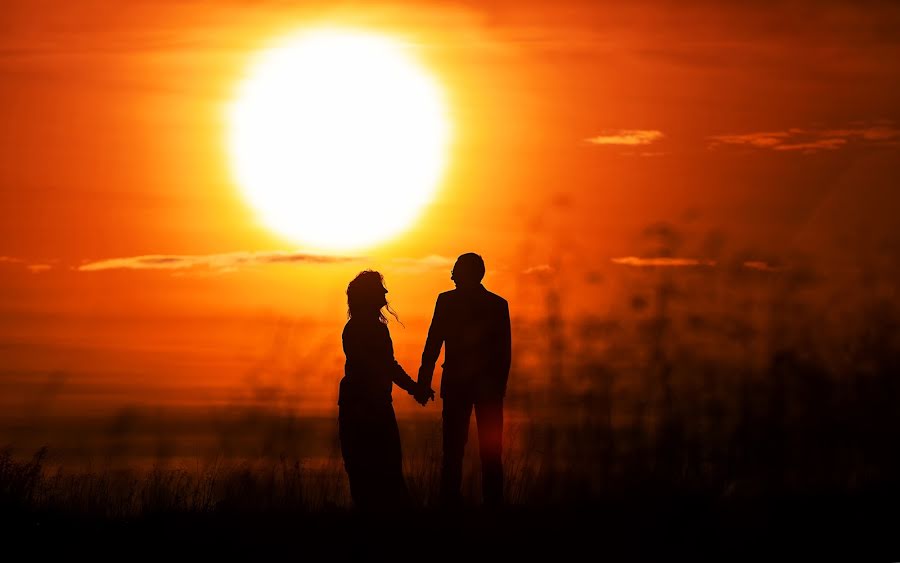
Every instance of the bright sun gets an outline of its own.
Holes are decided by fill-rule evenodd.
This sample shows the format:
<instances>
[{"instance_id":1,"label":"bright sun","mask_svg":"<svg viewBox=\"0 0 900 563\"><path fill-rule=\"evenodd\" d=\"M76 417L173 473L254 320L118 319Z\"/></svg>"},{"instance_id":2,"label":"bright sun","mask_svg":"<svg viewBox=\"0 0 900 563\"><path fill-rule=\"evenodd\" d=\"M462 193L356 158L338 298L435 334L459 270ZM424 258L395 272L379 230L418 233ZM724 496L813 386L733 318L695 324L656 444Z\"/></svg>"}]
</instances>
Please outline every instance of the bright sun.
<instances>
[{"instance_id":1,"label":"bright sun","mask_svg":"<svg viewBox=\"0 0 900 563\"><path fill-rule=\"evenodd\" d=\"M228 114L228 148L235 177L247 199L267 226L293 241L321 249L360 249L385 241L407 228L431 199L442 176L448 151L450 124L442 93L433 76L416 60L409 46L386 36L354 30L320 29L292 35L258 56L239 88Z\"/></svg>"}]
</instances>

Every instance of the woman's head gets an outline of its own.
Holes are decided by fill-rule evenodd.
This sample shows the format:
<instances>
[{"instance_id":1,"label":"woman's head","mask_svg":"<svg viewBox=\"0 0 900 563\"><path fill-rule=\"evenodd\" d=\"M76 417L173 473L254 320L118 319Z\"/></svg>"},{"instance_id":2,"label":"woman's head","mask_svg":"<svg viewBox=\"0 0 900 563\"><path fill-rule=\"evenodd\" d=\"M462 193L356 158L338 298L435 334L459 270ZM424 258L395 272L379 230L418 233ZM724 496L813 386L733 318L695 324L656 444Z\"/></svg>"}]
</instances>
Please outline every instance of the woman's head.
<instances>
[{"instance_id":1,"label":"woman's head","mask_svg":"<svg viewBox=\"0 0 900 563\"><path fill-rule=\"evenodd\" d=\"M382 311L383 307L399 322L397 315L390 307L385 297L388 291L385 287L383 277L378 271L366 270L359 273L349 284L347 288L348 317L364 318L369 317L377 318L381 322L387 324L387 319Z\"/></svg>"}]
</instances>

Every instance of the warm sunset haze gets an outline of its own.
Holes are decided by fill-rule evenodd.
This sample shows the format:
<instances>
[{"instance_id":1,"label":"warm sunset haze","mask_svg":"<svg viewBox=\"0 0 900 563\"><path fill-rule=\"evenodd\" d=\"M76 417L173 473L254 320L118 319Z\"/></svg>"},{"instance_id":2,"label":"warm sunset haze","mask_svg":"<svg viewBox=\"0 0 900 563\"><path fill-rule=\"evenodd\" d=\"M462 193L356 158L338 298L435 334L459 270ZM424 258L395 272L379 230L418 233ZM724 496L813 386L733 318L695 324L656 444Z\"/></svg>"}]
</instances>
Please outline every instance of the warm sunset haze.
<instances>
[{"instance_id":1,"label":"warm sunset haze","mask_svg":"<svg viewBox=\"0 0 900 563\"><path fill-rule=\"evenodd\" d=\"M343 363L339 334L346 319L346 283L363 268L383 271L391 300L405 326L390 324L397 358L410 374L416 370L436 294L451 288L450 269L459 253L477 251L487 262L486 286L509 298L515 331L533 321L574 330L590 315L618 318L645 302L633 293L659 276L716 276L723 272L763 275L808 268L851 289L866 270L896 263L900 132L900 8L891 2L732 3L648 1L624 4L515 2L464 5L427 2L289 5L283 2L38 2L9 0L0 23L0 362L0 402L4 417L113 413L124 407L180 409L256 405L281 411L332 414ZM542 348L520 347L519 374L543 361ZM515 385L547 374L539 369L512 381ZM401 414L415 407L406 397L396 403Z\"/></svg>"}]
</instances>

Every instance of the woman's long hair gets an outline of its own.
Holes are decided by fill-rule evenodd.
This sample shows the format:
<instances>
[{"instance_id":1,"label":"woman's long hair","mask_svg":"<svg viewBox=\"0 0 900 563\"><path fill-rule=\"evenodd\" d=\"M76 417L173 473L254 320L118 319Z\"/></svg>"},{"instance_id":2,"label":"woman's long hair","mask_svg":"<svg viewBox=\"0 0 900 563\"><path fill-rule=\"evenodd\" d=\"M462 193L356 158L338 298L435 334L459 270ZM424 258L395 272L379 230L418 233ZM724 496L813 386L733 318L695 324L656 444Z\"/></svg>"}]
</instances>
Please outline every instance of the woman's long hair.
<instances>
[{"instance_id":1,"label":"woman's long hair","mask_svg":"<svg viewBox=\"0 0 900 563\"><path fill-rule=\"evenodd\" d=\"M378 320L384 324L388 324L388 320L384 313L384 309L396 319L401 326L403 325L396 313L388 304L382 305L385 293L384 278L378 271L370 270L363 270L347 286L348 318L357 317L363 317L376 311Z\"/></svg>"}]
</instances>

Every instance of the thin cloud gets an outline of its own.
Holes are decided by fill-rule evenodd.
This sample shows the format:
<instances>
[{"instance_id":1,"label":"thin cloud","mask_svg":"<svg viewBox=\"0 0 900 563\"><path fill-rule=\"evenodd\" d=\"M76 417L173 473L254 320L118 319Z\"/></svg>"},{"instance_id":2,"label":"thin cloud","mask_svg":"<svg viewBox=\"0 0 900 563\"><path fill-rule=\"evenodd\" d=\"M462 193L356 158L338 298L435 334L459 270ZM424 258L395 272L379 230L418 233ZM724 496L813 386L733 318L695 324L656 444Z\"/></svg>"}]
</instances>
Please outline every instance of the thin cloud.
<instances>
[{"instance_id":1,"label":"thin cloud","mask_svg":"<svg viewBox=\"0 0 900 563\"><path fill-rule=\"evenodd\" d=\"M526 268L522 273L526 275L538 275L549 274L553 272L554 268L548 264L541 264Z\"/></svg>"},{"instance_id":2,"label":"thin cloud","mask_svg":"<svg viewBox=\"0 0 900 563\"><path fill-rule=\"evenodd\" d=\"M14 266L12 267L23 267L33 273L39 273L51 270L54 267L50 264L44 263L32 263L20 258L8 256L0 256L0 264L9 264Z\"/></svg>"},{"instance_id":3,"label":"thin cloud","mask_svg":"<svg viewBox=\"0 0 900 563\"><path fill-rule=\"evenodd\" d=\"M277 251L263 251L261 252L238 252L204 255L144 255L87 262L75 268L79 271L90 272L112 270L183 270L195 268L205 268L218 271L230 271L246 266L273 264L323 264L347 262L357 260L357 257L315 254L299 252Z\"/></svg>"},{"instance_id":4,"label":"thin cloud","mask_svg":"<svg viewBox=\"0 0 900 563\"><path fill-rule=\"evenodd\" d=\"M433 254L420 258L396 258L391 261L394 263L404 265L413 265L426 267L430 266L437 267L441 267L454 264L456 259L456 258Z\"/></svg>"},{"instance_id":5,"label":"thin cloud","mask_svg":"<svg viewBox=\"0 0 900 563\"><path fill-rule=\"evenodd\" d=\"M45 272L50 270L54 267L50 264L36 263L34 264L30 264L25 267L30 271L35 274Z\"/></svg>"},{"instance_id":6,"label":"thin cloud","mask_svg":"<svg viewBox=\"0 0 900 563\"><path fill-rule=\"evenodd\" d=\"M822 150L835 150L840 148L847 144L847 139L841 138L828 138L814 141L790 144L782 144L771 147L775 150L780 151L801 151L809 153L816 152Z\"/></svg>"},{"instance_id":7,"label":"thin cloud","mask_svg":"<svg viewBox=\"0 0 900 563\"><path fill-rule=\"evenodd\" d=\"M717 261L704 259L676 257L644 257L628 256L624 257L612 258L611 261L615 264L636 267L658 268L663 267L716 267L720 265ZM741 266L746 269L767 272L775 272L780 271L783 269L761 260L748 260L742 262Z\"/></svg>"},{"instance_id":8,"label":"thin cloud","mask_svg":"<svg viewBox=\"0 0 900 563\"><path fill-rule=\"evenodd\" d=\"M667 153L660 151L626 151L626 152L619 153L625 156L643 158L650 158L663 156Z\"/></svg>"},{"instance_id":9,"label":"thin cloud","mask_svg":"<svg viewBox=\"0 0 900 563\"><path fill-rule=\"evenodd\" d=\"M716 148L723 145L742 146L779 151L794 151L806 154L837 150L853 144L865 146L887 146L895 144L900 138L900 130L889 123L880 123L875 125L838 129L811 129L793 128L783 131L758 132L718 135L709 137L709 148Z\"/></svg>"},{"instance_id":10,"label":"thin cloud","mask_svg":"<svg viewBox=\"0 0 900 563\"><path fill-rule=\"evenodd\" d=\"M612 258L611 261L616 264L637 267L686 267L709 266L714 266L717 262L710 260L706 260L690 258L654 257L644 258L632 256Z\"/></svg>"},{"instance_id":11,"label":"thin cloud","mask_svg":"<svg viewBox=\"0 0 900 563\"><path fill-rule=\"evenodd\" d=\"M900 138L900 129L895 128L887 124L868 127L845 129L837 129L824 131L823 135L846 138L859 138L868 141L886 141Z\"/></svg>"},{"instance_id":12,"label":"thin cloud","mask_svg":"<svg viewBox=\"0 0 900 563\"><path fill-rule=\"evenodd\" d=\"M664 134L658 130L651 130L629 129L627 130L611 130L605 131L596 136L586 139L587 142L598 145L635 146L648 145L663 138Z\"/></svg>"},{"instance_id":13,"label":"thin cloud","mask_svg":"<svg viewBox=\"0 0 900 563\"><path fill-rule=\"evenodd\" d=\"M397 267L400 271L409 272L420 272L432 270L448 269L452 267L457 258L433 254L419 258L411 258L403 257L391 259L391 263Z\"/></svg>"},{"instance_id":14,"label":"thin cloud","mask_svg":"<svg viewBox=\"0 0 900 563\"><path fill-rule=\"evenodd\" d=\"M781 271L782 268L774 266L766 262L762 261L755 260L753 261L746 261L742 264L744 268L755 270L767 272L774 272Z\"/></svg>"},{"instance_id":15,"label":"thin cloud","mask_svg":"<svg viewBox=\"0 0 900 563\"><path fill-rule=\"evenodd\" d=\"M791 133L787 132L757 132L753 133L741 134L721 135L709 137L712 141L712 146L717 146L718 144L747 145L762 148L768 148L777 146L783 143L789 138Z\"/></svg>"}]
</instances>

